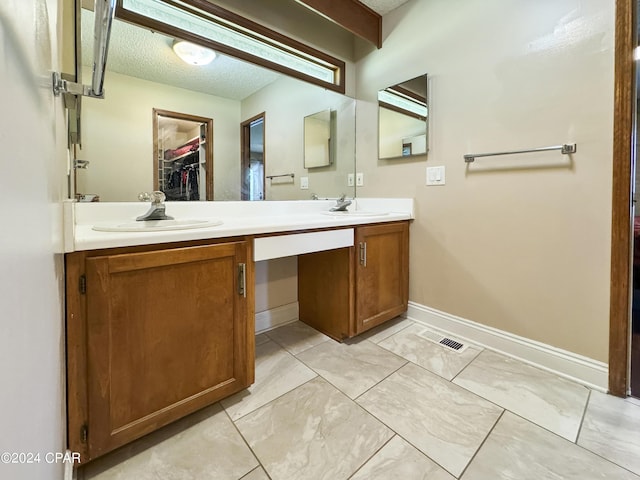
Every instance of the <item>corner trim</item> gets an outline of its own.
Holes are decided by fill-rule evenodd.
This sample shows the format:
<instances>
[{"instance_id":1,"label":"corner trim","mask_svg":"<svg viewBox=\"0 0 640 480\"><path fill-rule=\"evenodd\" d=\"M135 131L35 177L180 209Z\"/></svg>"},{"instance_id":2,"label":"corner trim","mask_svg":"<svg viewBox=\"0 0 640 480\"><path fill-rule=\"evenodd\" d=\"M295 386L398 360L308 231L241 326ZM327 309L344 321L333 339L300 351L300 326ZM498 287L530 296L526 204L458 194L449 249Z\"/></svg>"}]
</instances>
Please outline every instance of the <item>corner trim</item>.
<instances>
[{"instance_id":1,"label":"corner trim","mask_svg":"<svg viewBox=\"0 0 640 480\"><path fill-rule=\"evenodd\" d=\"M274 329L278 327L298 320L299 314L299 308L298 301L280 306L264 311L256 313L255 318L255 333L258 334Z\"/></svg>"},{"instance_id":2,"label":"corner trim","mask_svg":"<svg viewBox=\"0 0 640 480\"><path fill-rule=\"evenodd\" d=\"M522 361L531 365L584 385L595 390L606 393L608 382L608 365L602 362L498 329L490 327L429 307L413 302L409 302L407 318L497 352Z\"/></svg>"}]
</instances>

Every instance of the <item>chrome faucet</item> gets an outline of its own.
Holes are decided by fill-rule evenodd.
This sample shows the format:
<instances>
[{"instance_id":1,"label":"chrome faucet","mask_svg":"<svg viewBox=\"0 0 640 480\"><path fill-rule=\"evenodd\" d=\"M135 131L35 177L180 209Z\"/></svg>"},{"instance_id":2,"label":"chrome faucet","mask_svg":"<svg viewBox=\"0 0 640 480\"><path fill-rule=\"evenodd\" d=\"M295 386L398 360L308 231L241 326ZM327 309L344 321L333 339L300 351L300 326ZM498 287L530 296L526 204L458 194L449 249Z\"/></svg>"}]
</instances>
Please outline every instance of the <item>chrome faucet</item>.
<instances>
[{"instance_id":1,"label":"chrome faucet","mask_svg":"<svg viewBox=\"0 0 640 480\"><path fill-rule=\"evenodd\" d=\"M350 200L346 200L346 195L344 194L343 193L341 197L337 199L336 204L335 206L330 209L330 211L347 211L347 207L353 202Z\"/></svg>"},{"instance_id":2,"label":"chrome faucet","mask_svg":"<svg viewBox=\"0 0 640 480\"><path fill-rule=\"evenodd\" d=\"M152 192L141 192L138 196L139 201L151 201L151 205L148 211L143 215L136 218L137 221L160 220L171 220L174 218L166 215L164 202L166 197L164 193L160 191L156 191Z\"/></svg>"}]
</instances>

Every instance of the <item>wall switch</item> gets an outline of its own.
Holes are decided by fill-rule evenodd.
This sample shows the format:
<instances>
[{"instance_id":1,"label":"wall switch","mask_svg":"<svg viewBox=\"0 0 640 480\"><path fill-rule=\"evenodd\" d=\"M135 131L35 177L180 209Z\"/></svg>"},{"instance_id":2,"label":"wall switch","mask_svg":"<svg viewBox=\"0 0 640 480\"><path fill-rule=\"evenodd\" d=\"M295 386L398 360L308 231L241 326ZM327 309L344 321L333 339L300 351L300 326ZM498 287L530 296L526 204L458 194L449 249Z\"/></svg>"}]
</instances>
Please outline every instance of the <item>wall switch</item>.
<instances>
[{"instance_id":1,"label":"wall switch","mask_svg":"<svg viewBox=\"0 0 640 480\"><path fill-rule=\"evenodd\" d=\"M358 172L357 174L356 172L356 186L364 186L364 175L362 172Z\"/></svg>"},{"instance_id":2,"label":"wall switch","mask_svg":"<svg viewBox=\"0 0 640 480\"><path fill-rule=\"evenodd\" d=\"M435 167L427 167L426 172L426 185L445 185L445 166L437 166Z\"/></svg>"},{"instance_id":3,"label":"wall switch","mask_svg":"<svg viewBox=\"0 0 640 480\"><path fill-rule=\"evenodd\" d=\"M353 187L355 184L355 174L353 173L349 173L347 177L347 184L349 187Z\"/></svg>"},{"instance_id":4,"label":"wall switch","mask_svg":"<svg viewBox=\"0 0 640 480\"><path fill-rule=\"evenodd\" d=\"M309 178L307 177L300 177L300 188L303 189L308 189L309 187Z\"/></svg>"}]
</instances>

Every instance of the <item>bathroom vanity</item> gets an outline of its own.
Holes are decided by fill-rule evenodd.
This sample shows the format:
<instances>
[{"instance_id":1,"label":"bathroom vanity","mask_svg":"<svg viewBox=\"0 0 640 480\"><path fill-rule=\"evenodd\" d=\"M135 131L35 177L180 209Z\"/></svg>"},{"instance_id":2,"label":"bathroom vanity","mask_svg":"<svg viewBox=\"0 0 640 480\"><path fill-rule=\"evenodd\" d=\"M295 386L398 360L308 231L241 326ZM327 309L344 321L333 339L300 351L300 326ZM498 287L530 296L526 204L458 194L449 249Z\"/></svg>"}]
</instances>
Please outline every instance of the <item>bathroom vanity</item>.
<instances>
[{"instance_id":1,"label":"bathroom vanity","mask_svg":"<svg viewBox=\"0 0 640 480\"><path fill-rule=\"evenodd\" d=\"M66 260L67 328L68 448L81 454L84 463L249 386L254 382L255 319L254 302L254 262L298 254L299 318L338 340L352 337L407 310L409 220L413 217L412 200L397 199L369 205L388 209L377 214L362 201L350 215L326 215L329 203L321 201L279 202L277 207L265 202L210 202L193 205L168 204L167 211L177 217L219 218L214 227L185 230L149 232L106 232L93 230L94 224L133 218L141 210L141 204L68 204L65 219L68 235Z\"/></svg>"}]
</instances>

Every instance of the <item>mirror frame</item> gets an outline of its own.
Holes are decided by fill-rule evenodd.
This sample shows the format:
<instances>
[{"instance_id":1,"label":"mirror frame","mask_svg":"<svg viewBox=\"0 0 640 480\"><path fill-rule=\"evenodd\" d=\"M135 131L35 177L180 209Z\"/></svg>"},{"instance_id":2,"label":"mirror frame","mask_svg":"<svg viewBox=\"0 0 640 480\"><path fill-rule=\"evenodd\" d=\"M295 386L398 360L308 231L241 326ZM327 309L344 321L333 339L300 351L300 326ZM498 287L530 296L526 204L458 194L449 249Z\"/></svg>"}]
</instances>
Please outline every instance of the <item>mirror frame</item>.
<instances>
[{"instance_id":1,"label":"mirror frame","mask_svg":"<svg viewBox=\"0 0 640 480\"><path fill-rule=\"evenodd\" d=\"M290 54L322 66L333 71L334 82L328 82L283 65L265 59L261 57L199 35L177 27L142 15L126 9L123 5L123 0L117 0L115 17L132 24L191 42L239 59L340 93L345 94L346 65L344 61L309 46L233 12L216 5L206 0L180 0L180 3L166 2L179 9L189 13L189 7L194 8L194 14L225 27L258 39L264 43L280 49Z\"/></svg>"}]
</instances>

